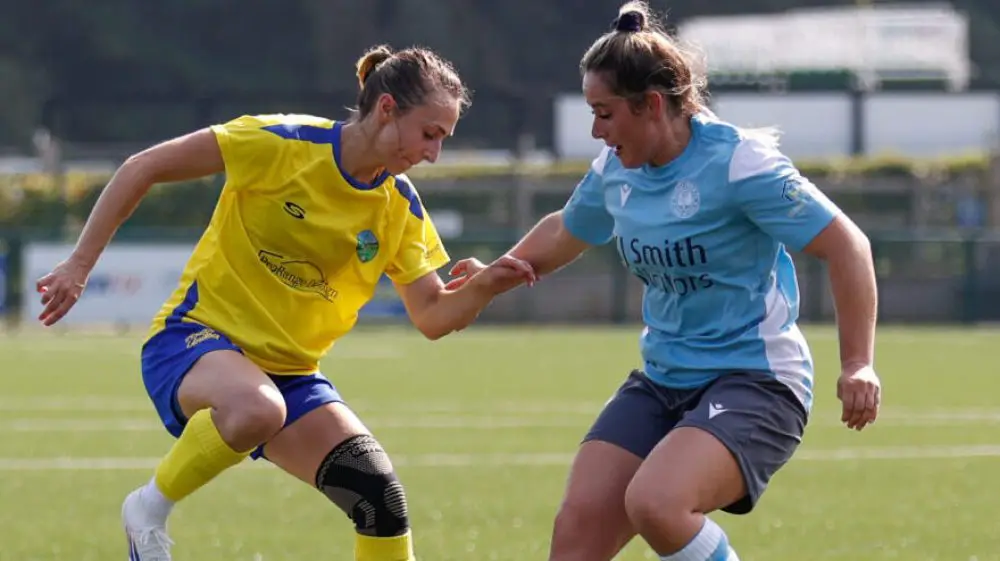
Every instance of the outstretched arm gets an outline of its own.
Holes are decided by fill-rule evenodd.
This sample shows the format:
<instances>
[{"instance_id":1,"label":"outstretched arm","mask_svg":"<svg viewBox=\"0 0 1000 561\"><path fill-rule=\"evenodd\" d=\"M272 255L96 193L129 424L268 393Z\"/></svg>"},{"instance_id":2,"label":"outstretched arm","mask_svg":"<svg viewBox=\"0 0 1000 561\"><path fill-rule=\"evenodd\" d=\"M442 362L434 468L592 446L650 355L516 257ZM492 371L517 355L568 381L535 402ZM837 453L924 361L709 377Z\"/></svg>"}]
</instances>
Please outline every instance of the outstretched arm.
<instances>
[{"instance_id":1,"label":"outstretched arm","mask_svg":"<svg viewBox=\"0 0 1000 561\"><path fill-rule=\"evenodd\" d=\"M578 184L564 207L544 217L506 254L528 262L538 276L547 275L572 262L591 246L606 243L611 239L615 221L606 208L603 175L611 151L604 149L592 163L590 168ZM479 260L473 258L461 261L452 268L450 274L457 277L449 283L449 287L461 286L485 267ZM517 279L512 279L510 284L499 288L501 292L512 289L518 285Z\"/></svg>"},{"instance_id":2,"label":"outstretched arm","mask_svg":"<svg viewBox=\"0 0 1000 561\"><path fill-rule=\"evenodd\" d=\"M530 285L541 275L547 275L569 264L591 246L607 242L612 236L615 221L605 208L605 194L602 175L610 151L604 149L577 186L563 209L548 215L538 222L512 249L488 266L473 258L462 260L451 269L450 274L456 277L446 285L445 289L459 291L467 287L479 286L488 287L490 294L483 306L494 296L510 290L526 282ZM523 274L525 268L532 274Z\"/></svg>"},{"instance_id":3,"label":"outstretched arm","mask_svg":"<svg viewBox=\"0 0 1000 561\"><path fill-rule=\"evenodd\" d=\"M575 260L589 246L571 235L565 228L561 211L549 215L540 221L530 232L505 255L487 266L474 258L461 261L452 268L451 275L462 275L445 285L436 273L430 273L409 284L395 284L397 289L415 326L428 338L434 340L469 326L495 296L524 283L532 284L541 273L548 274Z\"/></svg>"},{"instance_id":4,"label":"outstretched arm","mask_svg":"<svg viewBox=\"0 0 1000 561\"><path fill-rule=\"evenodd\" d=\"M43 311L38 318L46 327L56 323L69 311L81 295L91 271L119 228L135 210L153 184L193 179L222 172L225 167L220 147L211 129L203 129L165 142L131 156L121 165L103 190L90 214L73 251L67 260L57 265L51 272L37 281L36 290L42 293Z\"/></svg>"},{"instance_id":5,"label":"outstretched arm","mask_svg":"<svg viewBox=\"0 0 1000 561\"><path fill-rule=\"evenodd\" d=\"M118 169L99 197L81 233L72 258L92 267L111 240L117 230L135 210L142 199L154 184L194 179L224 172L224 161L216 138L210 129L206 128L162 143L131 156Z\"/></svg>"},{"instance_id":6,"label":"outstretched arm","mask_svg":"<svg viewBox=\"0 0 1000 561\"><path fill-rule=\"evenodd\" d=\"M464 285L452 289L445 286L436 272L429 273L408 284L394 283L402 299L412 323L429 339L436 340L452 332L461 330L471 324L499 292L497 287L511 283L533 282L534 274L527 263L510 257L504 257L487 267Z\"/></svg>"},{"instance_id":7,"label":"outstretched arm","mask_svg":"<svg viewBox=\"0 0 1000 561\"><path fill-rule=\"evenodd\" d=\"M587 243L575 237L566 227L562 209L548 215L541 220L506 254L529 264L538 278L556 271L572 262L591 246ZM451 270L450 275L457 277L448 283L448 288L457 288L463 285L487 266L473 257L458 262ZM497 284L493 286L500 293L508 291L528 280L524 277L514 277L504 284Z\"/></svg>"},{"instance_id":8,"label":"outstretched arm","mask_svg":"<svg viewBox=\"0 0 1000 561\"><path fill-rule=\"evenodd\" d=\"M567 265L579 257L590 245L572 235L566 227L562 209L546 216L519 242L509 251L509 255L528 262L539 276L549 274Z\"/></svg>"}]
</instances>

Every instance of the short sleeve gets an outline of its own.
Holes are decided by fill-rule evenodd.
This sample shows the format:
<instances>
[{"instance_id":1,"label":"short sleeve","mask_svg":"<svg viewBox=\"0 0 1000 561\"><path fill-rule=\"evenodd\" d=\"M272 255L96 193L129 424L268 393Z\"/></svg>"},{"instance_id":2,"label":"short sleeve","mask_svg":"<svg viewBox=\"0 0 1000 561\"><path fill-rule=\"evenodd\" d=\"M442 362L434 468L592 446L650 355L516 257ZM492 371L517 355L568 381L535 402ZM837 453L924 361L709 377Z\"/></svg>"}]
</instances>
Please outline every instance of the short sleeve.
<instances>
[{"instance_id":1,"label":"short sleeve","mask_svg":"<svg viewBox=\"0 0 1000 561\"><path fill-rule=\"evenodd\" d=\"M215 135L223 157L228 185L242 188L265 182L269 179L272 172L279 167L288 151L292 148L286 134L282 135L290 126L282 123L278 116L252 116L246 115L222 124L213 125L211 129Z\"/></svg>"},{"instance_id":2,"label":"short sleeve","mask_svg":"<svg viewBox=\"0 0 1000 561\"><path fill-rule=\"evenodd\" d=\"M603 245L611 240L614 230L614 220L606 208L603 174L611 150L606 147L592 163L591 167L578 184L563 209L563 219L565 227L575 237L591 245Z\"/></svg>"},{"instance_id":3,"label":"short sleeve","mask_svg":"<svg viewBox=\"0 0 1000 561\"><path fill-rule=\"evenodd\" d=\"M450 258L430 217L423 206L415 189L405 176L397 176L395 180L396 190L406 199L407 205L405 212L403 233L397 253L386 269L386 273L392 281L403 285L411 283L428 274L437 270L449 262Z\"/></svg>"},{"instance_id":4,"label":"short sleeve","mask_svg":"<svg viewBox=\"0 0 1000 561\"><path fill-rule=\"evenodd\" d=\"M810 181L799 172L788 158L779 152L773 143L755 139L746 139L741 142L734 154L730 169L730 180L735 191L735 196L743 213L764 232L795 251L801 251L841 213L840 209Z\"/></svg>"}]
</instances>

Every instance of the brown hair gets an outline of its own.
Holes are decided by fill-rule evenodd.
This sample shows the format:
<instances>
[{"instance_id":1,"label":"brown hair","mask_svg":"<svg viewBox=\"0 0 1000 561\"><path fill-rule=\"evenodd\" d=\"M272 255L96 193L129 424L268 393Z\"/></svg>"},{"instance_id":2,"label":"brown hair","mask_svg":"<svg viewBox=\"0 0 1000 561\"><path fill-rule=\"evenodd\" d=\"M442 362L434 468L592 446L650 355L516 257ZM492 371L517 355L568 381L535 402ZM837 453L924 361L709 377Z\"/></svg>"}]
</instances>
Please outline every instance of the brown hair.
<instances>
[{"instance_id":1,"label":"brown hair","mask_svg":"<svg viewBox=\"0 0 1000 561\"><path fill-rule=\"evenodd\" d=\"M693 55L683 49L652 16L649 6L644 1L631 1L622 6L611 30L596 40L583 56L580 65L581 73L594 72L602 75L613 92L635 103L641 102L643 95L650 90L657 90L665 94L672 111L689 117L705 108L703 93L706 82L703 74L696 69Z\"/></svg>"},{"instance_id":2,"label":"brown hair","mask_svg":"<svg viewBox=\"0 0 1000 561\"><path fill-rule=\"evenodd\" d=\"M435 92L444 92L459 100L464 110L471 103L469 91L464 85L453 66L431 50L415 47L395 52L387 45L379 45L368 50L358 61L356 66L360 89L357 100L357 111L359 118L365 118L374 108L376 102L381 95L387 93L393 96L400 112L405 112L426 102L428 97Z\"/></svg>"}]
</instances>

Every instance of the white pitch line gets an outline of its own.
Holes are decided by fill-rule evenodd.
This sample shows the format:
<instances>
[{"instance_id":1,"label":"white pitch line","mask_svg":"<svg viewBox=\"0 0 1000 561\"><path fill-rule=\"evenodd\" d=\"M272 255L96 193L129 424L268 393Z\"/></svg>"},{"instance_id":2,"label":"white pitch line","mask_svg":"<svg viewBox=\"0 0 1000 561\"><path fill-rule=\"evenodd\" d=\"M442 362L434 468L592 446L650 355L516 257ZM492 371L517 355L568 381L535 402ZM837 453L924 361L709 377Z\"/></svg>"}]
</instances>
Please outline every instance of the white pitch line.
<instances>
[{"instance_id":1,"label":"white pitch line","mask_svg":"<svg viewBox=\"0 0 1000 561\"><path fill-rule=\"evenodd\" d=\"M792 461L842 461L875 460L943 459L951 459L1000 457L1000 445L971 445L967 446L951 446L871 447L862 447L831 449L824 450L820 449L804 449L795 454Z\"/></svg>"},{"instance_id":2,"label":"white pitch line","mask_svg":"<svg viewBox=\"0 0 1000 561\"><path fill-rule=\"evenodd\" d=\"M880 447L803 450L797 453L792 461L829 462L875 460L950 459L985 458L1000 457L1000 445L983 445L977 446L927 447ZM568 467L573 459L573 454L562 453L483 454L400 454L391 456L393 463L400 467L431 467L436 468L459 467ZM155 469L161 458L148 457L90 458L62 457L58 458L0 458L0 471L47 471L62 470L85 471L145 470ZM267 462L244 462L239 469L274 468Z\"/></svg>"}]
</instances>

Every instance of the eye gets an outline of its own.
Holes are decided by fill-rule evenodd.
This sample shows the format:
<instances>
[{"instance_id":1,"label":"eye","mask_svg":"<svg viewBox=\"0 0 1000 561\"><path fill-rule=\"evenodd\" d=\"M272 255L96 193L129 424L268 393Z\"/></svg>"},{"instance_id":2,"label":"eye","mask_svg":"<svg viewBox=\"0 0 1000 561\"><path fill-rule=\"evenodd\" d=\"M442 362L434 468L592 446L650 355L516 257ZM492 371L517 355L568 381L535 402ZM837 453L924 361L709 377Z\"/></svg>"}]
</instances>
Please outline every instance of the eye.
<instances>
[{"instance_id":1,"label":"eye","mask_svg":"<svg viewBox=\"0 0 1000 561\"><path fill-rule=\"evenodd\" d=\"M610 119L611 117L611 113L606 111L600 111L592 110L592 113L596 118L601 119Z\"/></svg>"}]
</instances>

